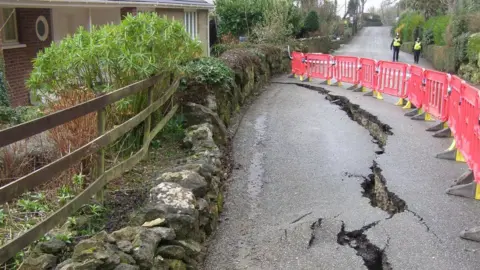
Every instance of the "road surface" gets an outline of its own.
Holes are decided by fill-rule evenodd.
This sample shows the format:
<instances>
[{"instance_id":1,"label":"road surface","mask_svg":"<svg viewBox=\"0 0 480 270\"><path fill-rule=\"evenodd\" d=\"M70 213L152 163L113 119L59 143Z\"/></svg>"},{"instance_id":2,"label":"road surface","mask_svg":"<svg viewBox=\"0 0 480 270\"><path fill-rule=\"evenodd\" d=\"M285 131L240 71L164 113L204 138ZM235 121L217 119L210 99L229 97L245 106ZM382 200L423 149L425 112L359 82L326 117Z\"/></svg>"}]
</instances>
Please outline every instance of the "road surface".
<instances>
[{"instance_id":1,"label":"road surface","mask_svg":"<svg viewBox=\"0 0 480 270\"><path fill-rule=\"evenodd\" d=\"M257 99L244 116L234 140L235 169L229 183L222 221L210 245L204 268L209 270L222 269L480 269L480 244L462 240L457 236L461 230L479 224L480 206L476 201L446 195L445 191L466 168L465 164L436 159L434 155L448 148L451 140L434 138L424 130L433 124L406 118L401 108L393 105L391 99L380 101L342 88L323 86L331 95L344 96L353 104L358 104L368 114L377 115L378 121L389 125L393 134L389 135L382 153L368 129L351 120L334 96L334 104L325 99L326 95L307 88L285 83L298 82L293 79L279 78ZM389 28L365 28L349 45L345 45L336 53L387 60L391 59ZM385 195L395 208L385 211L367 196L369 180L378 167L388 191ZM413 61L413 57L402 53L399 59ZM317 81L309 84L319 86Z\"/></svg>"}]
</instances>

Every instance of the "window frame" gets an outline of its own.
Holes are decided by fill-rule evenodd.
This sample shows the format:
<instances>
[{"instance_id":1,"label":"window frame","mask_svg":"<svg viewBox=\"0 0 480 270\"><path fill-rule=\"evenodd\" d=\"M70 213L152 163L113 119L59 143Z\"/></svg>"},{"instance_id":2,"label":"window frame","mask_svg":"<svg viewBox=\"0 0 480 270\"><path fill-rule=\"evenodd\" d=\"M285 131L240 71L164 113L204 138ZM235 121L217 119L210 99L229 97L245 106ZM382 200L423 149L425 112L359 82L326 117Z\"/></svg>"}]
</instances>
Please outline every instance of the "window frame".
<instances>
[{"instance_id":1,"label":"window frame","mask_svg":"<svg viewBox=\"0 0 480 270\"><path fill-rule=\"evenodd\" d=\"M184 10L184 25L185 29L192 39L197 39L198 35L198 14L197 10Z\"/></svg>"},{"instance_id":2,"label":"window frame","mask_svg":"<svg viewBox=\"0 0 480 270\"><path fill-rule=\"evenodd\" d=\"M12 17L10 17L10 20L13 20L15 34L16 38L15 39L7 40L6 37L6 32L2 30L2 44L6 46L17 45L19 45L19 36L17 20L17 13L16 8L2 8L1 19L2 25L6 24L5 23L5 20L9 18L4 18L4 13L5 9L13 9L14 11Z\"/></svg>"}]
</instances>

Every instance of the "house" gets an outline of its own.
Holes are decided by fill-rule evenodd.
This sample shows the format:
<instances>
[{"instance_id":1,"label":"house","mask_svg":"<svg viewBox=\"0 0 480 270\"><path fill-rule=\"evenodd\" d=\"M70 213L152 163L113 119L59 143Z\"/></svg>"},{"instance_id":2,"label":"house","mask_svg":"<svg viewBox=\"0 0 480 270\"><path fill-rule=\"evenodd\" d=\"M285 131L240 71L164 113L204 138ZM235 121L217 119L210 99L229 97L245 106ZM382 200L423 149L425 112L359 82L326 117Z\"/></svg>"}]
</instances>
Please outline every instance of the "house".
<instances>
[{"instance_id":1,"label":"house","mask_svg":"<svg viewBox=\"0 0 480 270\"><path fill-rule=\"evenodd\" d=\"M73 34L80 25L89 30L92 25L101 25L111 23L119 23L123 17L130 13L145 12L149 11L155 12L160 16L166 16L170 19L177 20L184 23L186 30L193 38L197 38L202 42L205 55L209 54L210 50L209 39L209 10L213 9L213 5L203 0L0 0L0 20L2 28L0 45L2 50L5 64L5 73L11 106L30 105L30 97L29 92L25 85L26 80L32 70L32 59L36 57L37 52L49 46L53 41L58 42L69 34Z\"/></svg>"}]
</instances>

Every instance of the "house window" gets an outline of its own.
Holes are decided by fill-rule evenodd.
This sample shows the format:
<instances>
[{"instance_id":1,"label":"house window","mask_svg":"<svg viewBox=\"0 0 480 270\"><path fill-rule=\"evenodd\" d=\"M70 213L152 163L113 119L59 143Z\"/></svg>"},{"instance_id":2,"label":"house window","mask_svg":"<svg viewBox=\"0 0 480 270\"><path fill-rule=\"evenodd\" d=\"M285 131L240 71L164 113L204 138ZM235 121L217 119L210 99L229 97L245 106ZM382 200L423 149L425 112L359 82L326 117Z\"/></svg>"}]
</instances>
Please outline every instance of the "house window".
<instances>
[{"instance_id":1,"label":"house window","mask_svg":"<svg viewBox=\"0 0 480 270\"><path fill-rule=\"evenodd\" d=\"M2 19L4 26L3 31L2 29L3 35L3 43L7 43L5 44L12 43L18 43L18 36L17 27L16 12L14 8L3 8L2 11Z\"/></svg>"},{"instance_id":2,"label":"house window","mask_svg":"<svg viewBox=\"0 0 480 270\"><path fill-rule=\"evenodd\" d=\"M196 39L197 35L197 12L195 11L185 11L185 19L184 17L185 28L187 32L188 33L189 33L192 39Z\"/></svg>"},{"instance_id":3,"label":"house window","mask_svg":"<svg viewBox=\"0 0 480 270\"><path fill-rule=\"evenodd\" d=\"M36 34L39 40L43 41L47 40L49 33L49 27L47 19L43 16L39 16L36 21L36 26L35 31L36 29Z\"/></svg>"}]
</instances>

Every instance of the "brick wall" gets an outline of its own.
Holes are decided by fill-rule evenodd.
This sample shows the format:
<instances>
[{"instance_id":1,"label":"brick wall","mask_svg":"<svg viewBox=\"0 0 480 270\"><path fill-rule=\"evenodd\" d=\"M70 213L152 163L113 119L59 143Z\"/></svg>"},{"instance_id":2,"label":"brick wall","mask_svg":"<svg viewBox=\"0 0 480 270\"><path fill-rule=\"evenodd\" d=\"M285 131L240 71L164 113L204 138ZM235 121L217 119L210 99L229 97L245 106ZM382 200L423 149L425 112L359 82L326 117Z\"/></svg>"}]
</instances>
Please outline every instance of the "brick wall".
<instances>
[{"instance_id":1,"label":"brick wall","mask_svg":"<svg viewBox=\"0 0 480 270\"><path fill-rule=\"evenodd\" d=\"M3 49L6 71L6 79L7 79L11 105L14 106L29 105L30 103L29 93L26 87L25 82L32 70L32 59L36 57L37 52L50 45L52 41L51 36L52 36L51 17L51 9L16 8L16 13L19 43L27 46L23 48L7 49ZM35 27L37 18L42 15L47 19L49 26L49 37L44 41L39 40L36 34Z\"/></svg>"}]
</instances>

